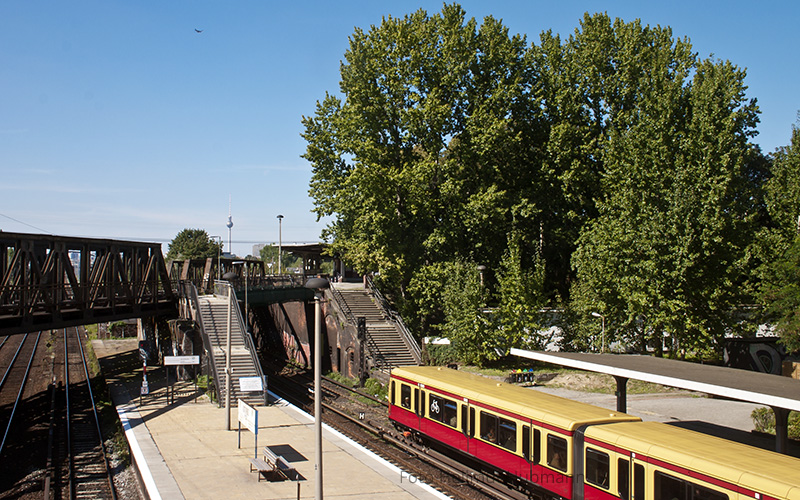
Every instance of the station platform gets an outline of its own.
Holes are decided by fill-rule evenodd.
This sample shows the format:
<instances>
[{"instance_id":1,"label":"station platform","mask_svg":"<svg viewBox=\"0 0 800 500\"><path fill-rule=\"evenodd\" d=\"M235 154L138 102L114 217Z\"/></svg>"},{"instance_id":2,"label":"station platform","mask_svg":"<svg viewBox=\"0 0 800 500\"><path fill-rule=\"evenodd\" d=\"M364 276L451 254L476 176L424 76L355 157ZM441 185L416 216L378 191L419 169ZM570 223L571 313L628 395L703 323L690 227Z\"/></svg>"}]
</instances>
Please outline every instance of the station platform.
<instances>
[{"instance_id":1,"label":"station platform","mask_svg":"<svg viewBox=\"0 0 800 500\"><path fill-rule=\"evenodd\" d=\"M315 447L313 418L285 402L257 408L259 427L257 447L254 433L242 429L240 449L236 407L231 409L231 431L225 430L226 410L204 396L198 398L189 384L178 390L173 405L167 402L165 368L148 369L149 395L140 397L142 367L136 340L93 340L92 344L130 444L132 456L149 499L255 498L276 499L315 498ZM335 430L323 426L323 443L324 494L326 499L380 498L384 500L417 499L440 499L448 497L369 451L362 448ZM259 480L259 473L250 471L250 460L266 446L283 456L303 477L298 481Z\"/></svg>"}]
</instances>

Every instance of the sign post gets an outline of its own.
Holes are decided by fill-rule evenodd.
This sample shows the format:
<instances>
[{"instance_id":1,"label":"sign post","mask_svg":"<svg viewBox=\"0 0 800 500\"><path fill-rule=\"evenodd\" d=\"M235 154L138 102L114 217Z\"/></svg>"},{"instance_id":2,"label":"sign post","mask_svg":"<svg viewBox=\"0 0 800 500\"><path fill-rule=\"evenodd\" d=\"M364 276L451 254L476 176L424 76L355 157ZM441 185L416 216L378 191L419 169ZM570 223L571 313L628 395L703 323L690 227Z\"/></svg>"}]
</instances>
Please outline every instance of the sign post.
<instances>
[{"instance_id":1,"label":"sign post","mask_svg":"<svg viewBox=\"0 0 800 500\"><path fill-rule=\"evenodd\" d=\"M177 382L178 376L177 372L178 366L193 365L199 365L200 361L200 355L185 355L183 356L164 356L164 366L175 366L175 372L176 374L175 379ZM174 403L174 388L172 384L168 384L169 388L168 400L168 404ZM196 372L195 374L195 380L196 378Z\"/></svg>"},{"instance_id":2,"label":"sign post","mask_svg":"<svg viewBox=\"0 0 800 500\"><path fill-rule=\"evenodd\" d=\"M251 406L241 399L238 399L238 420L239 424L238 429L238 448L241 448L241 432L242 424L255 435L254 459L258 457L258 410Z\"/></svg>"}]
</instances>

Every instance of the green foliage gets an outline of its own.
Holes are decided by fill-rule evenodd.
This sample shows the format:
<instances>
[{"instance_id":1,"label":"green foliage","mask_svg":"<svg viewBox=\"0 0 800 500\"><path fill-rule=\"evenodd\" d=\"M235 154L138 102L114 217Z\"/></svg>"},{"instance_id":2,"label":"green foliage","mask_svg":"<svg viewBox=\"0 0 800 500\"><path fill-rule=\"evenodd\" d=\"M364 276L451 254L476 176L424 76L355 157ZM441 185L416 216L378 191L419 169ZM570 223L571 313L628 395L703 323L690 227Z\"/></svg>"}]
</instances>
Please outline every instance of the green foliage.
<instances>
[{"instance_id":1,"label":"green foliage","mask_svg":"<svg viewBox=\"0 0 800 500\"><path fill-rule=\"evenodd\" d=\"M211 257L216 258L222 250L222 243L217 243L211 239L205 230L199 229L189 229L187 228L178 233L171 242L166 256L166 260L172 260L199 259Z\"/></svg>"},{"instance_id":2,"label":"green foliage","mask_svg":"<svg viewBox=\"0 0 800 500\"><path fill-rule=\"evenodd\" d=\"M774 323L783 343L789 351L800 350L800 317L797 312L800 308L800 129L794 126L790 145L775 152L772 171L773 177L765 184L766 202L771 224L760 233L760 247L764 263L760 269L762 278L760 294L761 303L765 306L765 317Z\"/></svg>"},{"instance_id":3,"label":"green foliage","mask_svg":"<svg viewBox=\"0 0 800 500\"><path fill-rule=\"evenodd\" d=\"M261 248L259 258L266 264L273 274L278 274L279 247L275 245L267 245ZM288 269L295 268L302 268L303 263L301 257L297 257L289 252L282 251L281 264L281 270L285 275ZM269 264L273 264L270 269Z\"/></svg>"},{"instance_id":4,"label":"green foliage","mask_svg":"<svg viewBox=\"0 0 800 500\"><path fill-rule=\"evenodd\" d=\"M756 203L750 181L753 148L748 142L757 119L756 103L744 99L744 72L728 62L698 61L687 41L673 41L669 28L643 28L637 23L624 24L597 17L584 21L583 30L567 43L579 56L585 49L595 56L599 47L602 60L593 63L614 71L597 73L598 66L584 66L597 81L600 102L612 104L599 115L606 117L600 155L604 163L602 194L597 201L598 215L585 226L572 259L579 278L573 288L574 310L585 315L594 310L606 316L608 340L623 340L643 350L647 344L660 346L661 332L668 332L673 340L672 349L694 349L713 344L736 326L729 311L745 300L739 293L749 271L747 244L754 238ZM615 100L613 92L624 98Z\"/></svg>"},{"instance_id":5,"label":"green foliage","mask_svg":"<svg viewBox=\"0 0 800 500\"><path fill-rule=\"evenodd\" d=\"M544 327L540 312L544 307L563 306L567 349L585 349L595 340L599 326L591 311L605 316L607 344L618 340L643 352L669 332L674 352L703 351L736 327L731 311L740 303L751 303L752 273L759 250L749 246L765 213L761 190L769 163L751 143L759 110L745 95L744 72L729 62L697 58L688 39L675 39L669 28L586 14L575 32L564 40L548 30L534 46L490 16L477 23L457 4L447 4L434 16L420 10L401 18L388 17L367 31L355 29L341 66L340 97L326 93L311 117L303 117L306 157L313 169L310 190L318 217L333 218L322 236L331 241L331 249L361 272L376 272L376 283L399 308L413 331L449 337L460 361L486 364L510 346L541 348L536 332ZM483 285L475 267L486 266Z\"/></svg>"},{"instance_id":6,"label":"green foliage","mask_svg":"<svg viewBox=\"0 0 800 500\"><path fill-rule=\"evenodd\" d=\"M348 387L355 387L356 383L354 379L347 377L341 373L332 371L325 374L326 377L331 379L339 383Z\"/></svg>"},{"instance_id":7,"label":"green foliage","mask_svg":"<svg viewBox=\"0 0 800 500\"><path fill-rule=\"evenodd\" d=\"M476 264L464 261L457 261L450 264L442 295L444 320L438 327L443 337L450 339L452 345L460 360L470 364L482 365L489 361L497 359L508 347L508 340L498 335L498 331L492 323L490 315L485 312L487 297L487 290L481 283Z\"/></svg>"},{"instance_id":8,"label":"green foliage","mask_svg":"<svg viewBox=\"0 0 800 500\"><path fill-rule=\"evenodd\" d=\"M509 236L508 247L500 264L500 270L498 274L498 286L499 304L494 314L494 321L497 335L503 339L507 346L525 349L543 349L544 342L537 332L544 327L542 320L542 309L547 303L545 292L545 263L539 251L530 257L522 254L523 247L519 234L513 231Z\"/></svg>"},{"instance_id":9,"label":"green foliage","mask_svg":"<svg viewBox=\"0 0 800 500\"><path fill-rule=\"evenodd\" d=\"M769 408L765 407L761 407L753 410L751 414L754 423L754 427L757 432L775 434L775 413ZM794 411L790 411L788 419L788 437L792 439L800 439L800 413Z\"/></svg>"},{"instance_id":10,"label":"green foliage","mask_svg":"<svg viewBox=\"0 0 800 500\"><path fill-rule=\"evenodd\" d=\"M372 378L368 378L365 382L363 390L366 393L371 395L376 398L381 399L387 399L388 393L388 389L376 379Z\"/></svg>"},{"instance_id":11,"label":"green foliage","mask_svg":"<svg viewBox=\"0 0 800 500\"><path fill-rule=\"evenodd\" d=\"M427 365L434 366L446 366L459 360L456 351L451 345L443 344L428 344L424 346L423 355L423 360Z\"/></svg>"}]
</instances>

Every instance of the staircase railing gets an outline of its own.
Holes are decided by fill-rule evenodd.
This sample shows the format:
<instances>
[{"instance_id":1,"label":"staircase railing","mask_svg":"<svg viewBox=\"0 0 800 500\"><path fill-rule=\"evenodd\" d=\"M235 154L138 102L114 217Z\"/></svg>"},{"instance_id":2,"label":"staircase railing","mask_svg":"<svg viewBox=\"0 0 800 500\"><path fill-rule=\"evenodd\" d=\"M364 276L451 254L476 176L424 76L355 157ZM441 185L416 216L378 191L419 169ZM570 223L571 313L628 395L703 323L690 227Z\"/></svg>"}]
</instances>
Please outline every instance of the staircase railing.
<instances>
[{"instance_id":1,"label":"staircase railing","mask_svg":"<svg viewBox=\"0 0 800 500\"><path fill-rule=\"evenodd\" d=\"M220 295L227 297L228 290L230 290L232 305L232 313L238 325L246 348L249 352L258 377L262 380L262 384L263 391L262 396L264 405L267 405L267 382L264 376L256 348L249 332L245 326L235 291L231 284L225 281L214 285L214 293ZM225 293L217 293L223 291L224 289ZM231 326L232 331L236 330Z\"/></svg>"},{"instance_id":2,"label":"staircase railing","mask_svg":"<svg viewBox=\"0 0 800 500\"><path fill-rule=\"evenodd\" d=\"M191 320L197 324L201 334L201 338L209 361L213 372L214 386L218 404L221 400L220 380L219 375L214 357L213 347L203 325L202 316L199 310L199 301L196 286L190 281L182 281L180 284L180 290L188 302L188 311Z\"/></svg>"},{"instance_id":3,"label":"staircase railing","mask_svg":"<svg viewBox=\"0 0 800 500\"><path fill-rule=\"evenodd\" d=\"M388 302L373 283L372 277L368 275L366 281L368 290L372 293L388 318L393 320L401 337L415 360L416 364L422 364L422 353L419 345L405 325L400 315L390 307Z\"/></svg>"},{"instance_id":4,"label":"staircase railing","mask_svg":"<svg viewBox=\"0 0 800 500\"><path fill-rule=\"evenodd\" d=\"M364 337L365 343L365 355L372 358L374 367L380 370L386 369L391 370L392 366L386 361L386 357L381 351L379 347L367 330ZM343 295L335 287L331 286L330 289L334 302L338 309L345 317L346 323L351 325L357 329L358 321Z\"/></svg>"},{"instance_id":5,"label":"staircase railing","mask_svg":"<svg viewBox=\"0 0 800 500\"><path fill-rule=\"evenodd\" d=\"M357 324L357 321L349 306L349 305L340 292L335 287L331 286L329 289L339 310L344 314L346 322Z\"/></svg>"}]
</instances>

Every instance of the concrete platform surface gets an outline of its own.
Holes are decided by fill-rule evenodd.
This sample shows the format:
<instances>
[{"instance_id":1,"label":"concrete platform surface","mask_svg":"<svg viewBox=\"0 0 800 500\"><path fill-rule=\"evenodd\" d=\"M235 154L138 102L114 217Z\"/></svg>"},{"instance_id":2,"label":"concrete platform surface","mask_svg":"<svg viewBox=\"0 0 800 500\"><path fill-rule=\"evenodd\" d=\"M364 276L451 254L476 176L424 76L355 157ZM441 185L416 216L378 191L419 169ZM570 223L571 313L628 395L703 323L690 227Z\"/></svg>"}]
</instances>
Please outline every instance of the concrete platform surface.
<instances>
[{"instance_id":1,"label":"concrete platform surface","mask_svg":"<svg viewBox=\"0 0 800 500\"><path fill-rule=\"evenodd\" d=\"M254 434L246 430L241 431L241 448L238 448L237 418L238 410L234 407L231 411L231 431L225 430L226 411L204 397L196 398L192 385L183 384L177 392L174 404L167 404L164 368L147 368L151 395L139 397L142 380L142 369L137 340L96 341L92 343L131 444L132 453L151 499L252 498L284 499L313 498L315 491L315 448L313 419L290 405L283 403L258 408L259 427L257 446ZM324 494L326 499L380 498L384 500L448 498L442 494L354 443L336 431L325 427L323 433ZM266 445L281 455L303 476L300 481L259 480L258 472L250 472L249 460Z\"/></svg>"}]
</instances>

